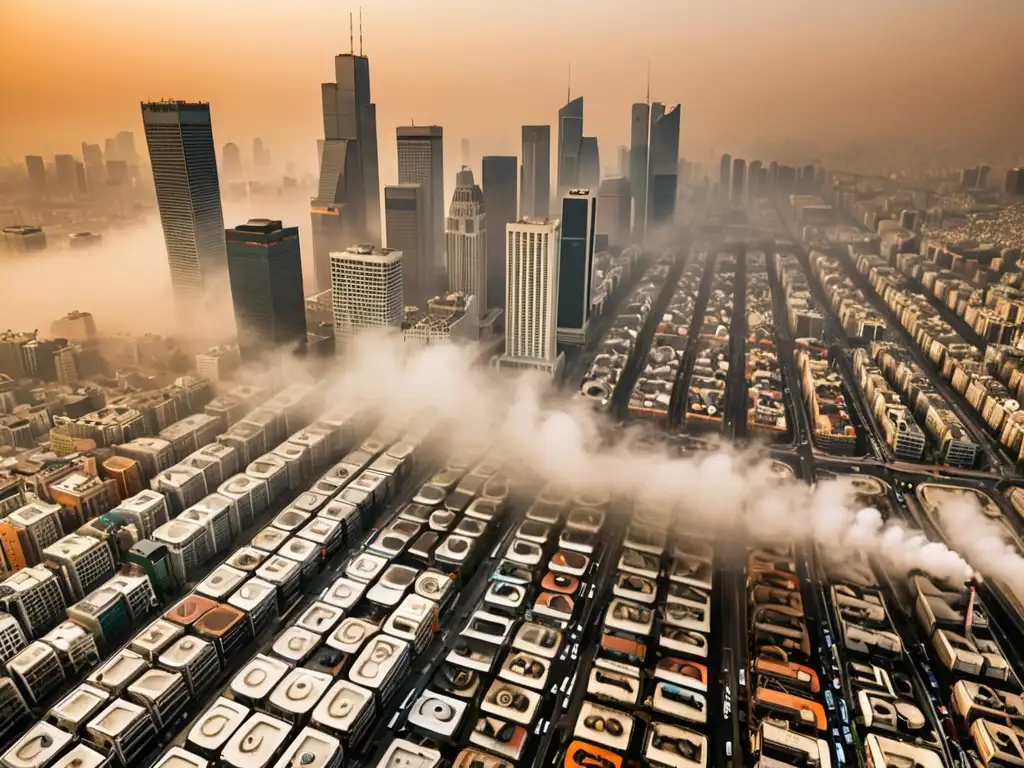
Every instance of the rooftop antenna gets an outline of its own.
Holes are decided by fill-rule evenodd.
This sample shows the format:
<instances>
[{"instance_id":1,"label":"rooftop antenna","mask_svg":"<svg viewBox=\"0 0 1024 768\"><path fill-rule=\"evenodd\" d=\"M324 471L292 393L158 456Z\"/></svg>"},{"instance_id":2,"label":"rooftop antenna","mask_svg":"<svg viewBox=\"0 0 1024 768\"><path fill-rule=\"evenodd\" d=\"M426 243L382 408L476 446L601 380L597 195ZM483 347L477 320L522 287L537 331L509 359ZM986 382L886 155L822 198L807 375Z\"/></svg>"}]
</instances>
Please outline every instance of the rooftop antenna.
<instances>
[{"instance_id":1,"label":"rooftop antenna","mask_svg":"<svg viewBox=\"0 0 1024 768\"><path fill-rule=\"evenodd\" d=\"M650 86L651 64L649 59L647 70L647 82L646 101L649 107L650 103Z\"/></svg>"},{"instance_id":2,"label":"rooftop antenna","mask_svg":"<svg viewBox=\"0 0 1024 768\"><path fill-rule=\"evenodd\" d=\"M360 56L363 56L363 38L362 15L362 8L360 5L359 10L359 21L360 43Z\"/></svg>"},{"instance_id":3,"label":"rooftop antenna","mask_svg":"<svg viewBox=\"0 0 1024 768\"><path fill-rule=\"evenodd\" d=\"M568 71L567 94L567 105L571 100L571 60L568 65Z\"/></svg>"},{"instance_id":4,"label":"rooftop antenna","mask_svg":"<svg viewBox=\"0 0 1024 768\"><path fill-rule=\"evenodd\" d=\"M350 55L354 54L354 34L353 19L353 15L350 11Z\"/></svg>"}]
</instances>

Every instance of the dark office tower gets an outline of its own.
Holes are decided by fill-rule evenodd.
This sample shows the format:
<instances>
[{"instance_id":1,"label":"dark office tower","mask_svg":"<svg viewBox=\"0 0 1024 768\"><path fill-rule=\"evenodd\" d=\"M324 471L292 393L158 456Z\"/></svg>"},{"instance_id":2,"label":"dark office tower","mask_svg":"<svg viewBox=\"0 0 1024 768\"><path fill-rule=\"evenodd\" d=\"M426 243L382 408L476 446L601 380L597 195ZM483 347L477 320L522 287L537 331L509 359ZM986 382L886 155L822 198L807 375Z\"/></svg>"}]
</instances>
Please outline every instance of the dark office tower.
<instances>
[{"instance_id":1,"label":"dark office tower","mask_svg":"<svg viewBox=\"0 0 1024 768\"><path fill-rule=\"evenodd\" d=\"M428 213L428 254L425 263L433 266L433 279L438 287L444 284L443 276L445 265L445 223L443 177L444 166L443 157L443 130L441 126L405 126L397 128L398 180L400 184L419 184L424 187L426 209Z\"/></svg>"},{"instance_id":2,"label":"dark office tower","mask_svg":"<svg viewBox=\"0 0 1024 768\"><path fill-rule=\"evenodd\" d=\"M720 199L727 202L730 197L730 182L732 170L732 157L728 154L723 154L721 160L720 166L719 189L719 195Z\"/></svg>"},{"instance_id":3,"label":"dark office tower","mask_svg":"<svg viewBox=\"0 0 1024 768\"><path fill-rule=\"evenodd\" d=\"M586 332L590 314L592 270L596 231L597 198L590 190L576 189L569 191L562 200L560 249L558 279L557 312L557 338L560 343L583 344L586 340Z\"/></svg>"},{"instance_id":4,"label":"dark office tower","mask_svg":"<svg viewBox=\"0 0 1024 768\"><path fill-rule=\"evenodd\" d=\"M69 154L55 155L54 161L54 165L56 177L56 184L59 194L66 197L74 195L76 187L76 181L75 160L73 156Z\"/></svg>"},{"instance_id":5,"label":"dark office tower","mask_svg":"<svg viewBox=\"0 0 1024 768\"><path fill-rule=\"evenodd\" d=\"M281 220L253 219L245 224L226 231L229 278L241 357L246 362L258 359L263 353L278 347L301 351L306 341L305 308L298 227L283 228Z\"/></svg>"},{"instance_id":6,"label":"dark office tower","mask_svg":"<svg viewBox=\"0 0 1024 768\"><path fill-rule=\"evenodd\" d=\"M646 103L634 103L631 112L631 140L628 178L634 201L633 232L635 241L642 241L645 230L647 213L648 159L650 128L650 106Z\"/></svg>"},{"instance_id":7,"label":"dark office tower","mask_svg":"<svg viewBox=\"0 0 1024 768\"><path fill-rule=\"evenodd\" d=\"M485 156L482 160L482 188L488 223L487 234L487 294L489 307L481 308L481 316L490 308L505 308L506 294L506 224L517 222L517 188L518 162L516 156Z\"/></svg>"},{"instance_id":8,"label":"dark office tower","mask_svg":"<svg viewBox=\"0 0 1024 768\"><path fill-rule=\"evenodd\" d=\"M1019 195L1024 194L1024 169L1018 168L1012 168L1007 173L1004 182L1004 190L1006 194L1013 195Z\"/></svg>"},{"instance_id":9,"label":"dark office tower","mask_svg":"<svg viewBox=\"0 0 1024 768\"><path fill-rule=\"evenodd\" d=\"M371 101L368 57L349 53L335 56L336 82L321 84L324 125L324 141L320 164L318 193L312 202L312 216L315 272L318 291L331 288L330 253L343 251L354 243L365 242L379 244L381 232L380 197L375 106Z\"/></svg>"},{"instance_id":10,"label":"dark office tower","mask_svg":"<svg viewBox=\"0 0 1024 768\"><path fill-rule=\"evenodd\" d=\"M523 218L546 219L550 214L550 173L551 133L550 126L522 126L522 161L520 177L520 196L519 215Z\"/></svg>"},{"instance_id":11,"label":"dark office tower","mask_svg":"<svg viewBox=\"0 0 1024 768\"><path fill-rule=\"evenodd\" d=\"M598 141L596 137L583 137L581 145L579 167L578 182L581 187L595 189L599 186L601 178L600 158Z\"/></svg>"},{"instance_id":12,"label":"dark office tower","mask_svg":"<svg viewBox=\"0 0 1024 768\"><path fill-rule=\"evenodd\" d=\"M651 224L662 224L669 223L674 219L678 182L679 146L681 107L677 105L667 111L663 104L657 102L652 105L651 116L651 134L649 152L648 187L648 231Z\"/></svg>"},{"instance_id":13,"label":"dark office tower","mask_svg":"<svg viewBox=\"0 0 1024 768\"><path fill-rule=\"evenodd\" d=\"M94 193L98 192L105 182L104 163L102 150L99 144L91 144L83 142L82 147L83 159L89 186Z\"/></svg>"},{"instance_id":14,"label":"dark office tower","mask_svg":"<svg viewBox=\"0 0 1024 768\"><path fill-rule=\"evenodd\" d=\"M428 216L425 188L419 184L400 184L396 185L385 185L385 211L386 245L388 249L401 251L403 300L406 305L425 307L426 301L436 294L437 282L435 268L429 257Z\"/></svg>"},{"instance_id":15,"label":"dark office tower","mask_svg":"<svg viewBox=\"0 0 1024 768\"><path fill-rule=\"evenodd\" d=\"M190 322L202 324L221 297L227 264L225 233L209 104L178 101L142 103L142 114L160 215L170 266L172 290L182 318Z\"/></svg>"},{"instance_id":16,"label":"dark office tower","mask_svg":"<svg viewBox=\"0 0 1024 768\"><path fill-rule=\"evenodd\" d=\"M777 161L771 161L768 171L768 182L770 190L774 192L777 186L778 180L778 173L779 167Z\"/></svg>"},{"instance_id":17,"label":"dark office tower","mask_svg":"<svg viewBox=\"0 0 1024 768\"><path fill-rule=\"evenodd\" d=\"M734 206L742 206L744 201L746 169L746 161L738 158L733 161L731 193L731 201Z\"/></svg>"},{"instance_id":18,"label":"dark office tower","mask_svg":"<svg viewBox=\"0 0 1024 768\"><path fill-rule=\"evenodd\" d=\"M804 166L800 174L800 189L805 192L812 192L815 188L815 168L813 164L809 164Z\"/></svg>"},{"instance_id":19,"label":"dark office tower","mask_svg":"<svg viewBox=\"0 0 1024 768\"><path fill-rule=\"evenodd\" d=\"M618 158L616 170L617 175L621 177L628 177L629 173L629 148L623 144L618 147Z\"/></svg>"},{"instance_id":20,"label":"dark office tower","mask_svg":"<svg viewBox=\"0 0 1024 768\"><path fill-rule=\"evenodd\" d=\"M224 177L226 181L240 181L243 177L243 173L241 153L239 147L232 142L228 142L223 146L222 153L222 169Z\"/></svg>"},{"instance_id":21,"label":"dark office tower","mask_svg":"<svg viewBox=\"0 0 1024 768\"><path fill-rule=\"evenodd\" d=\"M576 97L558 111L558 134L557 181L559 198L564 197L568 190L579 187L579 170L583 139L583 97Z\"/></svg>"},{"instance_id":22,"label":"dark office tower","mask_svg":"<svg viewBox=\"0 0 1024 768\"><path fill-rule=\"evenodd\" d=\"M747 179L747 198L749 202L753 202L763 193L760 185L761 173L763 169L761 161L756 160L751 162L748 168Z\"/></svg>"},{"instance_id":23,"label":"dark office tower","mask_svg":"<svg viewBox=\"0 0 1024 768\"><path fill-rule=\"evenodd\" d=\"M29 184L32 193L35 197L40 198L45 197L47 190L47 181L45 165L42 156L26 156L25 161L28 174Z\"/></svg>"}]
</instances>

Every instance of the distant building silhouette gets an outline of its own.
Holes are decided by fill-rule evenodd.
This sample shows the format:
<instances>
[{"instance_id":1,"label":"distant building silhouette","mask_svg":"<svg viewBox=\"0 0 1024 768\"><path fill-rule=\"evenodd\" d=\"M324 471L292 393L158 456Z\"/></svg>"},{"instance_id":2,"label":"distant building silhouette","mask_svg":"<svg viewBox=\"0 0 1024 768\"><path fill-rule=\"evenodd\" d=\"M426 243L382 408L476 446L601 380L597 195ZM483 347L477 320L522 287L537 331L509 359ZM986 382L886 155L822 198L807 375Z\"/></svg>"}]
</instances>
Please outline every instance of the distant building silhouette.
<instances>
[{"instance_id":1,"label":"distant building silhouette","mask_svg":"<svg viewBox=\"0 0 1024 768\"><path fill-rule=\"evenodd\" d=\"M650 105L646 103L633 103L631 111L631 135L629 176L630 188L634 201L633 232L635 241L642 241L646 229L647 211L648 165L650 122Z\"/></svg>"},{"instance_id":2,"label":"distant building silhouette","mask_svg":"<svg viewBox=\"0 0 1024 768\"><path fill-rule=\"evenodd\" d=\"M522 140L519 213L521 217L546 218L550 213L550 197L551 131L550 126L522 126Z\"/></svg>"},{"instance_id":3,"label":"distant building silhouette","mask_svg":"<svg viewBox=\"0 0 1024 768\"><path fill-rule=\"evenodd\" d=\"M583 137L581 146L578 183L581 188L597 189L601 179L601 170L598 140L596 137Z\"/></svg>"},{"instance_id":4,"label":"distant building silhouette","mask_svg":"<svg viewBox=\"0 0 1024 768\"><path fill-rule=\"evenodd\" d=\"M648 188L648 232L652 224L657 225L671 222L674 217L678 183L679 147L681 108L679 104L667 110L661 102L655 102L651 108L651 127L649 153Z\"/></svg>"}]
</instances>

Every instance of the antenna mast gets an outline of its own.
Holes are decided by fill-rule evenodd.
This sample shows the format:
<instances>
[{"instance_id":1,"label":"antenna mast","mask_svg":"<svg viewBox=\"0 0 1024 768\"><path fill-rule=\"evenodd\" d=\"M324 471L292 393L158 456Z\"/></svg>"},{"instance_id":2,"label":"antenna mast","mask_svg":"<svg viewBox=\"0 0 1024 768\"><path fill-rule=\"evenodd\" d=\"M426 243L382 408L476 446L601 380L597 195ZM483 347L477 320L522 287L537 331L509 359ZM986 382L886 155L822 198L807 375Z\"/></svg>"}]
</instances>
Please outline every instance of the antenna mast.
<instances>
[{"instance_id":1,"label":"antenna mast","mask_svg":"<svg viewBox=\"0 0 1024 768\"><path fill-rule=\"evenodd\" d=\"M568 70L567 93L567 105L571 100L571 60L568 65Z\"/></svg>"},{"instance_id":2,"label":"antenna mast","mask_svg":"<svg viewBox=\"0 0 1024 768\"><path fill-rule=\"evenodd\" d=\"M354 54L354 34L353 19L353 15L350 11L349 18L350 16L350 55Z\"/></svg>"},{"instance_id":3,"label":"antenna mast","mask_svg":"<svg viewBox=\"0 0 1024 768\"><path fill-rule=\"evenodd\" d=\"M648 63L647 74L647 83L646 100L648 107L650 104L650 83L651 65L649 59Z\"/></svg>"},{"instance_id":4,"label":"antenna mast","mask_svg":"<svg viewBox=\"0 0 1024 768\"><path fill-rule=\"evenodd\" d=\"M359 56L363 56L363 37L362 14L362 8L360 5L359 10L359 26L360 52Z\"/></svg>"}]
</instances>

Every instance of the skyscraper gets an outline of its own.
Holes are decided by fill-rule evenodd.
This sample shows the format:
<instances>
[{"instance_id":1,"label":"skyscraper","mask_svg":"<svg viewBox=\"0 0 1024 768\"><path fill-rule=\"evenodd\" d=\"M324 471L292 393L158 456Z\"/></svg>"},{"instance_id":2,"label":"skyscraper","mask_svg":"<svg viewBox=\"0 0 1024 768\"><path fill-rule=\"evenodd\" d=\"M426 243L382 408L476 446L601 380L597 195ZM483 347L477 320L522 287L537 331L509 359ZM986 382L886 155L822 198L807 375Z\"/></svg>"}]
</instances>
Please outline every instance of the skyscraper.
<instances>
[{"instance_id":1,"label":"skyscraper","mask_svg":"<svg viewBox=\"0 0 1024 768\"><path fill-rule=\"evenodd\" d=\"M565 343L581 344L585 342L590 313L591 281L596 228L597 199L589 189L577 189L569 191L562 201L561 236L558 275L557 308L557 340Z\"/></svg>"},{"instance_id":2,"label":"skyscraper","mask_svg":"<svg viewBox=\"0 0 1024 768\"><path fill-rule=\"evenodd\" d=\"M34 196L39 197L45 197L47 190L47 179L44 161L41 156L34 156L30 155L25 157L26 166L30 188Z\"/></svg>"},{"instance_id":3,"label":"skyscraper","mask_svg":"<svg viewBox=\"0 0 1024 768\"><path fill-rule=\"evenodd\" d=\"M520 216L533 218L544 219L550 214L550 195L551 133L550 126L522 126L522 162L520 180Z\"/></svg>"},{"instance_id":4,"label":"skyscraper","mask_svg":"<svg viewBox=\"0 0 1024 768\"><path fill-rule=\"evenodd\" d=\"M607 236L609 245L616 247L623 247L629 243L630 232L632 195L628 179L624 177L604 179L598 193L596 232Z\"/></svg>"},{"instance_id":5,"label":"skyscraper","mask_svg":"<svg viewBox=\"0 0 1024 768\"><path fill-rule=\"evenodd\" d=\"M428 215L424 187L419 184L385 185L385 219L387 248L402 252L403 290L405 303L422 307L433 294L435 271L429 258L430 254L427 221Z\"/></svg>"},{"instance_id":6,"label":"skyscraper","mask_svg":"<svg viewBox=\"0 0 1024 768\"><path fill-rule=\"evenodd\" d=\"M138 157L136 151L134 140L134 134L130 131L120 131L115 137L118 150L118 158L124 161L134 171L138 166Z\"/></svg>"},{"instance_id":7,"label":"skyscraper","mask_svg":"<svg viewBox=\"0 0 1024 768\"><path fill-rule=\"evenodd\" d=\"M557 181L559 198L563 197L569 189L573 189L579 186L580 159L583 141L583 97L578 97L561 108L558 113L558 142Z\"/></svg>"},{"instance_id":8,"label":"skyscraper","mask_svg":"<svg viewBox=\"0 0 1024 768\"><path fill-rule=\"evenodd\" d=\"M180 101L142 103L142 114L159 209L170 266L172 289L182 317L201 322L213 307L227 268L225 233L209 104Z\"/></svg>"},{"instance_id":9,"label":"skyscraper","mask_svg":"<svg viewBox=\"0 0 1024 768\"><path fill-rule=\"evenodd\" d=\"M70 196L74 194L77 186L76 181L75 158L69 154L60 154L55 156L54 160L54 164L58 193L63 196Z\"/></svg>"},{"instance_id":10,"label":"skyscraper","mask_svg":"<svg viewBox=\"0 0 1024 768\"><path fill-rule=\"evenodd\" d=\"M648 226L669 223L674 219L678 179L680 123L681 109L678 105L666 111L663 104L656 102L652 106L648 177Z\"/></svg>"},{"instance_id":11,"label":"skyscraper","mask_svg":"<svg viewBox=\"0 0 1024 768\"><path fill-rule=\"evenodd\" d=\"M560 224L557 219L522 219L506 226L507 256L507 285L505 335L505 353L498 361L499 367L537 369L553 375L557 372L560 358L556 347L559 271L559 236Z\"/></svg>"},{"instance_id":12,"label":"skyscraper","mask_svg":"<svg viewBox=\"0 0 1024 768\"><path fill-rule=\"evenodd\" d=\"M464 167L457 175L456 187L450 206L446 223L446 261L449 291L456 291L475 296L478 307L487 307L487 226L483 194L470 169Z\"/></svg>"},{"instance_id":13,"label":"skyscraper","mask_svg":"<svg viewBox=\"0 0 1024 768\"><path fill-rule=\"evenodd\" d=\"M629 173L629 148L624 145L619 145L617 152L618 152L618 157L616 171L617 176L624 177L628 177Z\"/></svg>"},{"instance_id":14,"label":"skyscraper","mask_svg":"<svg viewBox=\"0 0 1024 768\"><path fill-rule=\"evenodd\" d=\"M222 169L226 181L240 181L243 177L243 171L241 153L239 147L232 142L228 142L223 146L222 153Z\"/></svg>"},{"instance_id":15,"label":"skyscraper","mask_svg":"<svg viewBox=\"0 0 1024 768\"><path fill-rule=\"evenodd\" d=\"M241 358L245 362L256 360L265 352L277 347L301 348L306 342L305 306L299 240L297 227L283 228L280 220L252 219L247 223L226 231L228 270Z\"/></svg>"},{"instance_id":16,"label":"skyscraper","mask_svg":"<svg viewBox=\"0 0 1024 768\"><path fill-rule=\"evenodd\" d=\"M88 183L94 195L101 188L105 181L103 153L99 144L90 144L83 141L82 146L83 161L85 165Z\"/></svg>"},{"instance_id":17,"label":"skyscraper","mask_svg":"<svg viewBox=\"0 0 1024 768\"><path fill-rule=\"evenodd\" d=\"M334 330L336 340L343 340L365 330L401 327L404 317L402 273L402 252L362 243L331 255Z\"/></svg>"},{"instance_id":18,"label":"skyscraper","mask_svg":"<svg viewBox=\"0 0 1024 768\"><path fill-rule=\"evenodd\" d=\"M650 107L648 103L634 103L631 112L631 140L629 162L629 179L631 193L635 202L634 208L633 227L634 239L639 242L645 234L648 179L648 158L650 123Z\"/></svg>"},{"instance_id":19,"label":"skyscraper","mask_svg":"<svg viewBox=\"0 0 1024 768\"><path fill-rule=\"evenodd\" d=\"M259 169L265 169L269 167L271 163L270 153L265 147L264 143L260 137L256 137L253 141L253 162L255 167ZM238 160L241 160L240 155Z\"/></svg>"},{"instance_id":20,"label":"skyscraper","mask_svg":"<svg viewBox=\"0 0 1024 768\"><path fill-rule=\"evenodd\" d=\"M732 165L732 158L730 154L723 154L720 161L719 198L723 201L727 202L730 198L730 192Z\"/></svg>"},{"instance_id":21,"label":"skyscraper","mask_svg":"<svg viewBox=\"0 0 1024 768\"><path fill-rule=\"evenodd\" d=\"M746 166L746 161L737 157L733 162L732 170L731 201L734 206L742 206L744 201Z\"/></svg>"},{"instance_id":22,"label":"skyscraper","mask_svg":"<svg viewBox=\"0 0 1024 768\"><path fill-rule=\"evenodd\" d=\"M444 203L443 174L444 170L443 155L443 130L441 126L405 126L397 128L398 178L400 184L421 184L424 188L428 227L427 231L429 251L426 263L433 265L434 275L430 278L434 283L434 291L441 288L445 254Z\"/></svg>"},{"instance_id":23,"label":"skyscraper","mask_svg":"<svg viewBox=\"0 0 1024 768\"><path fill-rule=\"evenodd\" d=\"M487 234L487 287L488 307L480 307L483 314L490 308L505 308L506 279L505 258L506 254L505 237L506 224L515 222L517 218L517 158L513 156L485 156L482 160L482 188L488 221Z\"/></svg>"},{"instance_id":24,"label":"skyscraper","mask_svg":"<svg viewBox=\"0 0 1024 768\"><path fill-rule=\"evenodd\" d=\"M330 252L342 250L353 242L368 241L379 244L381 231L380 200L375 104L371 101L368 57L351 52L335 56L336 82L321 84L324 125L324 143L321 155L318 193L312 204L312 217L317 288L322 291L331 286Z\"/></svg>"},{"instance_id":25,"label":"skyscraper","mask_svg":"<svg viewBox=\"0 0 1024 768\"><path fill-rule=\"evenodd\" d=\"M579 186L583 188L597 189L601 179L601 170L598 140L596 137L583 137L581 145L578 180Z\"/></svg>"},{"instance_id":26,"label":"skyscraper","mask_svg":"<svg viewBox=\"0 0 1024 768\"><path fill-rule=\"evenodd\" d=\"M755 160L750 163L748 168L747 189L748 200L752 202L760 196L761 192L761 176L763 169L763 165L761 161Z\"/></svg>"}]
</instances>

